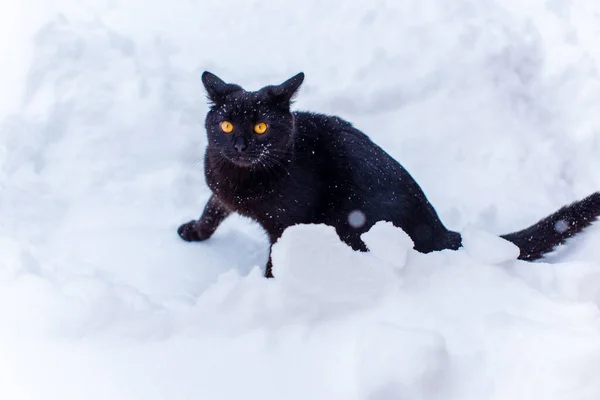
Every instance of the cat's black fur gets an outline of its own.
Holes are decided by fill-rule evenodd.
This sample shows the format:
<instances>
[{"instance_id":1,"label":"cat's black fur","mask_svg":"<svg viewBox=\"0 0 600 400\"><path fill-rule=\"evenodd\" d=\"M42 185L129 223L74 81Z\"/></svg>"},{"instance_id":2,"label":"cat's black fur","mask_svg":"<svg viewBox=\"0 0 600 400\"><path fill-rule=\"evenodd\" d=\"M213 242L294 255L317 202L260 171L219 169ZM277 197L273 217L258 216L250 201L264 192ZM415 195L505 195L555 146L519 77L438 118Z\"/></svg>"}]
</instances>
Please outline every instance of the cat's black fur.
<instances>
[{"instance_id":1,"label":"cat's black fur","mask_svg":"<svg viewBox=\"0 0 600 400\"><path fill-rule=\"evenodd\" d=\"M213 193L199 220L183 224L177 231L186 242L207 240L232 211L256 220L267 232L272 245L288 226L305 223L326 224L334 227L341 239L355 250L368 251L360 236L378 221L389 221L401 228L412 238L416 250L424 253L445 249L458 249L461 245L461 234L447 229L417 183L402 166L360 131L341 118L311 113L290 111L291 101L304 79L302 72L278 86L267 86L255 92L249 92L234 84L228 84L209 72L204 72L202 79L212 105L205 121L208 138L205 160L206 181ZM527 260L537 259L589 225L600 215L600 191L583 200L567 206L525 230L502 236L521 248L520 258ZM350 223L349 216L354 211L359 211L365 220L360 226ZM268 125L267 132L259 136L252 129L260 121ZM225 120L233 123L233 132L224 134L219 124ZM272 277L270 257L264 275Z\"/></svg>"}]
</instances>

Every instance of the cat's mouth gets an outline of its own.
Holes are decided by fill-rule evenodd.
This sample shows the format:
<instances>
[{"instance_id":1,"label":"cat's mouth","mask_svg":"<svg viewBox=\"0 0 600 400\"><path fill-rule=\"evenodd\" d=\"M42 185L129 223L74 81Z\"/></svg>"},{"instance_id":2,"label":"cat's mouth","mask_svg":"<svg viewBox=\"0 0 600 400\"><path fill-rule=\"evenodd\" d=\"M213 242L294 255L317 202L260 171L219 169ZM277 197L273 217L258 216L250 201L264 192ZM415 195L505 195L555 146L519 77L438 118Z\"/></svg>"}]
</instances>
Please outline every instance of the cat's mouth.
<instances>
[{"instance_id":1,"label":"cat's mouth","mask_svg":"<svg viewBox=\"0 0 600 400\"><path fill-rule=\"evenodd\" d=\"M232 156L226 155L223 151L220 155L232 163L238 166L248 168L258 164L261 160L259 158L244 154L239 154Z\"/></svg>"}]
</instances>

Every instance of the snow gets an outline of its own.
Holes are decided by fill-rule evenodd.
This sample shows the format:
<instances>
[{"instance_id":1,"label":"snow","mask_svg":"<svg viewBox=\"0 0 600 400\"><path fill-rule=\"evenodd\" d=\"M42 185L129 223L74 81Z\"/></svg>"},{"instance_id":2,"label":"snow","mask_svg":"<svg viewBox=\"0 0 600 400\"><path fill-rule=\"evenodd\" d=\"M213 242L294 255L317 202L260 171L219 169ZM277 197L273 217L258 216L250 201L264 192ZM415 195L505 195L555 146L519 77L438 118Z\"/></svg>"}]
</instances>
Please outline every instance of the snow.
<instances>
[{"instance_id":1,"label":"snow","mask_svg":"<svg viewBox=\"0 0 600 400\"><path fill-rule=\"evenodd\" d=\"M0 398L5 399L292 399L599 399L600 388L600 223L540 263L518 262L514 246L493 235L525 227L567 203L600 189L600 83L599 4L591 0L419 1L276 2L268 0L228 1L25 0L0 4L0 56L2 60L0 120ZM289 229L273 249L275 280L261 278L268 253L267 238L257 226L239 216L228 219L207 243L185 243L176 236L176 226L198 216L209 195L202 172L203 120L207 107L199 75L205 69L250 89L281 82L302 70L307 74L295 107L339 115L357 125L403 164L418 181L448 226L465 234L465 248L423 255L413 251L407 234L382 221L363 236L371 253L354 253L326 226L299 226Z\"/></svg>"},{"instance_id":2,"label":"snow","mask_svg":"<svg viewBox=\"0 0 600 400\"><path fill-rule=\"evenodd\" d=\"M517 246L510 242L487 232L470 228L465 228L462 233L462 244L465 251L472 257L483 262L491 264L500 264L509 261L516 260L520 254L520 250Z\"/></svg>"}]
</instances>

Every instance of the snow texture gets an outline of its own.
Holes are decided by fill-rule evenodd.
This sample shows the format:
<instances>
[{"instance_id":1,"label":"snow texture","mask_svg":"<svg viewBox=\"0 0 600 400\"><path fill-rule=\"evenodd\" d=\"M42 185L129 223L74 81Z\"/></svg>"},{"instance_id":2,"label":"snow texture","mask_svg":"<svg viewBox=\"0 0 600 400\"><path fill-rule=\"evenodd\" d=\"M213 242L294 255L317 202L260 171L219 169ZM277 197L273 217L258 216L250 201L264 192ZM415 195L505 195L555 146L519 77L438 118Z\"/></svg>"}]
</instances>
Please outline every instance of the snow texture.
<instances>
[{"instance_id":1,"label":"snow texture","mask_svg":"<svg viewBox=\"0 0 600 400\"><path fill-rule=\"evenodd\" d=\"M168 2L133 0L22 0L0 4L0 56L2 60L0 118L0 399L85 399L289 399L598 400L600 394L600 223L540 263L517 262L515 247L494 235L525 227L567 203L600 189L600 3L592 0L444 0L368 1L173 0ZM288 229L273 250L275 280L261 277L268 251L267 238L255 224L236 216L226 221L209 242L189 244L176 237L176 226L198 216L209 194L203 178L204 120L207 106L199 75L206 69L250 89L282 81L303 70L307 77L295 107L338 115L351 121L402 163L419 182L449 228L465 232L464 249L419 255L405 233L382 221L363 236L371 253L356 253L341 243L330 226L298 226Z\"/></svg>"}]
</instances>

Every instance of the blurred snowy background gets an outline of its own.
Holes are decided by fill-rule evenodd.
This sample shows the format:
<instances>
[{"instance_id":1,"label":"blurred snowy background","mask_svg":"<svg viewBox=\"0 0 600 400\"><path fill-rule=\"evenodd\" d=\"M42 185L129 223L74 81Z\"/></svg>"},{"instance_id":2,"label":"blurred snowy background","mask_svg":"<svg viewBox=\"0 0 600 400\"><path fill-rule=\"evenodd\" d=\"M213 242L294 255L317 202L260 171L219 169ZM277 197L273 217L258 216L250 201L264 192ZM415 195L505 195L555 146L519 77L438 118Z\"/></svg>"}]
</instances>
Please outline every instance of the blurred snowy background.
<instances>
[{"instance_id":1,"label":"blurred snowy background","mask_svg":"<svg viewBox=\"0 0 600 400\"><path fill-rule=\"evenodd\" d=\"M591 399L600 399L600 223L542 263L528 264L511 260L511 249L491 235L523 228L567 203L600 189L600 3L592 0L442 0L370 1L172 0L167 2L132 0L20 0L0 5L0 399L13 399L389 399ZM205 68L250 90L282 81L302 70L307 76L295 107L338 115L354 123L403 164L419 182L449 228L465 232L465 250L424 255L414 253L402 232L380 223L365 237L373 253L357 255L342 244L328 227L299 227L289 230L275 249L275 281L260 277L269 247L259 227L242 218L230 218L208 243L184 244L175 233L178 224L197 217L210 193L204 183L201 158L205 142L203 122L207 107L199 75Z\"/></svg>"}]
</instances>

